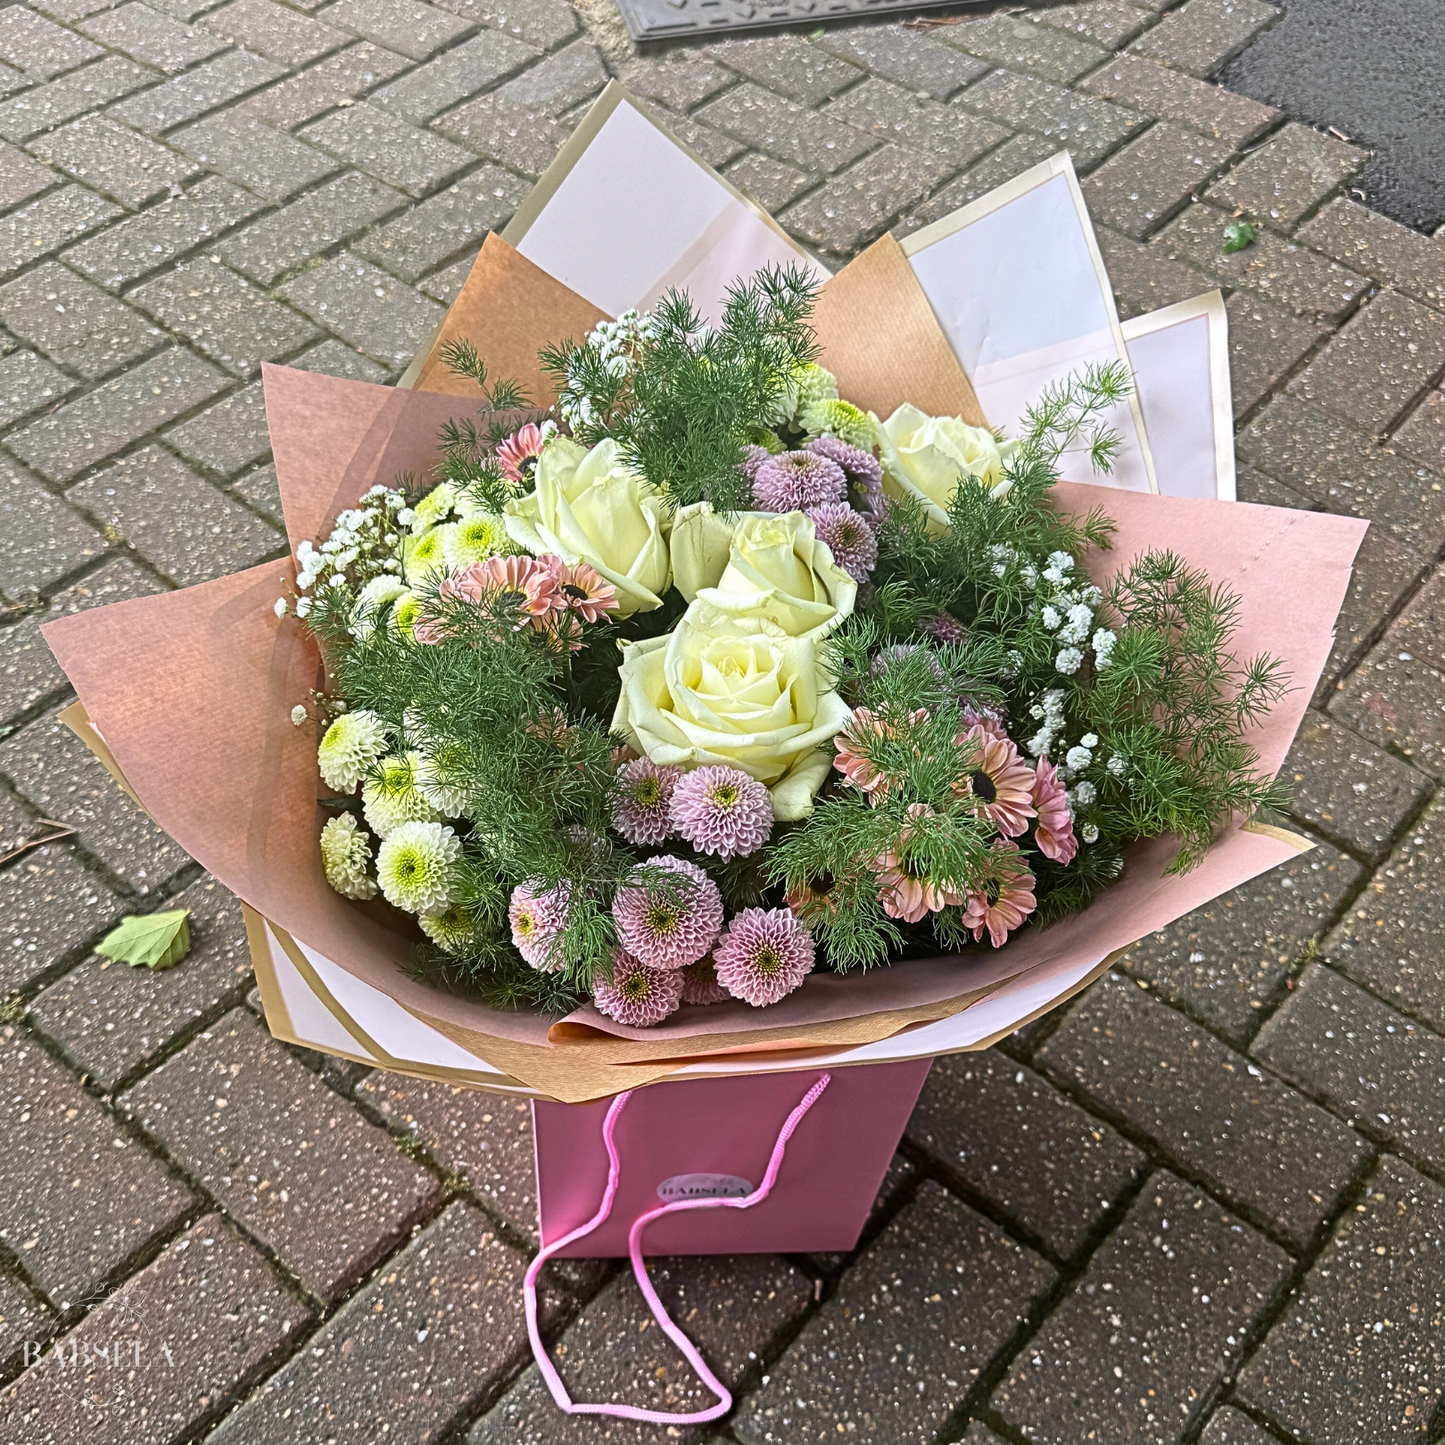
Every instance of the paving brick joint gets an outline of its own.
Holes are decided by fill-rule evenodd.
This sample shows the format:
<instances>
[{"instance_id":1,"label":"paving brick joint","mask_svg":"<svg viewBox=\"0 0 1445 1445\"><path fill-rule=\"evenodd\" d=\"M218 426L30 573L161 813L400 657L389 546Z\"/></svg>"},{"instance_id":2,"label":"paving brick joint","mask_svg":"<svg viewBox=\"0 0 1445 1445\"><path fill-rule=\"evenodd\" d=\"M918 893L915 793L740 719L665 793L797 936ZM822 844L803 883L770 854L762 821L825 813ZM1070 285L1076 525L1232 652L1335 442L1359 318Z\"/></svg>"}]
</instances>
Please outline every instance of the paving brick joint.
<instances>
[{"instance_id":1,"label":"paving brick joint","mask_svg":"<svg viewBox=\"0 0 1445 1445\"><path fill-rule=\"evenodd\" d=\"M603 0L16 0L0 9L0 1135L0 1443L379 1440L450 1445L784 1441L1356 1445L1445 1439L1445 799L1445 237L1413 232L1359 203L1363 148L1220 87L1219 72L1280 16L1262 0L1074 0L636 50ZM568 1420L553 1410L528 1356L518 1285L537 1238L527 1106L370 1070L278 1043L261 1026L240 916L228 894L130 805L56 717L72 695L38 633L45 619L214 577L281 554L285 542L258 381L263 361L392 382L452 298L488 228L501 228L610 75L835 266L880 235L925 225L1063 147L1071 150L1124 317L1220 288L1229 318L1241 500L1370 518L1329 661L1285 768L1310 853L1141 941L1091 992L988 1051L938 1063L857 1250L850 1255L652 1261L654 1282L739 1397L729 1417L705 1431ZM541 1319L577 1393L686 1411L706 1397L615 1263L572 1261L548 1270ZM171 905L192 908L193 954L173 972L145 975L91 951L118 916ZM165 1342L171 1365L71 1382L43 1349ZM1254 246L1225 257L1220 233L1234 215L1259 227Z\"/></svg>"}]
</instances>

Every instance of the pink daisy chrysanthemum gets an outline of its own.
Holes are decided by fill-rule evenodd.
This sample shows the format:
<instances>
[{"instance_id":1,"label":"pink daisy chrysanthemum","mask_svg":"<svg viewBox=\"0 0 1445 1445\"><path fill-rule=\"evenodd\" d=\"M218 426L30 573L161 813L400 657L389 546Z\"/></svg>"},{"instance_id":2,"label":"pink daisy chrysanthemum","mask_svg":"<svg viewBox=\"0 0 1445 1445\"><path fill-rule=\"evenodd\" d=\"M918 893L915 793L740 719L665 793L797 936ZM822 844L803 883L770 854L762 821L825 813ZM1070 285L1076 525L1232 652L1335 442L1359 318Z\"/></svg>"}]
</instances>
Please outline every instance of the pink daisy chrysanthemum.
<instances>
[{"instance_id":1,"label":"pink daisy chrysanthemum","mask_svg":"<svg viewBox=\"0 0 1445 1445\"><path fill-rule=\"evenodd\" d=\"M758 1007L774 1004L800 986L813 967L815 953L813 940L801 922L788 908L771 909L749 908L738 912L713 951L719 983L734 997Z\"/></svg>"},{"instance_id":2,"label":"pink daisy chrysanthemum","mask_svg":"<svg viewBox=\"0 0 1445 1445\"><path fill-rule=\"evenodd\" d=\"M1014 744L995 729L977 723L955 740L958 747L970 747L975 755L972 769L957 787L960 793L973 799L973 809L976 815L991 822L1007 837L1018 837L1027 830L1029 819L1036 815L1032 800L1034 773L1023 760Z\"/></svg>"},{"instance_id":3,"label":"pink daisy chrysanthemum","mask_svg":"<svg viewBox=\"0 0 1445 1445\"><path fill-rule=\"evenodd\" d=\"M985 882L966 899L963 923L972 930L975 941L979 941L986 928L993 947L1002 946L1011 930L1018 928L1035 909L1034 878L1015 843L1000 839L995 841L993 858Z\"/></svg>"},{"instance_id":4,"label":"pink daisy chrysanthemum","mask_svg":"<svg viewBox=\"0 0 1445 1445\"><path fill-rule=\"evenodd\" d=\"M540 880L531 879L515 887L511 895L508 912L513 942L527 963L539 971L556 972L564 966L561 952L557 945L567 925L569 909L569 893L565 882L551 888L543 887Z\"/></svg>"},{"instance_id":5,"label":"pink daisy chrysanthemum","mask_svg":"<svg viewBox=\"0 0 1445 1445\"><path fill-rule=\"evenodd\" d=\"M444 580L438 589L439 599L460 598L496 608L498 613L515 612L518 620L512 625L518 630L529 624L537 628L546 628L556 614L566 610L559 596L556 579L550 568L530 557L511 555L473 563ZM413 628L417 642L432 644L445 640L448 630L442 620L424 616Z\"/></svg>"},{"instance_id":6,"label":"pink daisy chrysanthemum","mask_svg":"<svg viewBox=\"0 0 1445 1445\"><path fill-rule=\"evenodd\" d=\"M680 973L646 967L622 948L612 955L612 980L595 979L593 985L593 1003L599 1012L619 1023L633 1027L647 1027L657 1024L675 1012L682 1000L683 982Z\"/></svg>"},{"instance_id":7,"label":"pink daisy chrysanthemum","mask_svg":"<svg viewBox=\"0 0 1445 1445\"><path fill-rule=\"evenodd\" d=\"M773 819L771 796L766 786L739 769L726 766L702 766L682 776L674 787L671 804L671 829L702 852L716 855L723 861L752 854L765 843L771 834Z\"/></svg>"},{"instance_id":8,"label":"pink daisy chrysanthemum","mask_svg":"<svg viewBox=\"0 0 1445 1445\"><path fill-rule=\"evenodd\" d=\"M669 854L647 860L646 869L676 875L665 880L642 877L619 886L612 908L622 946L649 968L680 969L698 960L710 950L723 923L723 904L717 884L699 866Z\"/></svg>"},{"instance_id":9,"label":"pink daisy chrysanthemum","mask_svg":"<svg viewBox=\"0 0 1445 1445\"><path fill-rule=\"evenodd\" d=\"M1041 852L1053 861L1067 866L1077 852L1078 842L1074 832L1072 814L1056 767L1045 758L1040 758L1035 765L1032 799L1037 816L1034 828L1034 839Z\"/></svg>"},{"instance_id":10,"label":"pink daisy chrysanthemum","mask_svg":"<svg viewBox=\"0 0 1445 1445\"><path fill-rule=\"evenodd\" d=\"M504 477L516 484L530 485L534 476L538 459L546 442L541 429L535 424L529 422L501 443L497 450L497 460Z\"/></svg>"},{"instance_id":11,"label":"pink daisy chrysanthemum","mask_svg":"<svg viewBox=\"0 0 1445 1445\"><path fill-rule=\"evenodd\" d=\"M629 842L635 845L654 846L672 834L671 805L674 790L683 771L674 765L659 765L644 757L623 763L616 771L609 797L609 805L613 826Z\"/></svg>"},{"instance_id":12,"label":"pink daisy chrysanthemum","mask_svg":"<svg viewBox=\"0 0 1445 1445\"><path fill-rule=\"evenodd\" d=\"M580 562L570 565L554 554L548 554L539 559L555 576L560 604L584 622L594 623L619 607L615 586L588 564Z\"/></svg>"},{"instance_id":13,"label":"pink daisy chrysanthemum","mask_svg":"<svg viewBox=\"0 0 1445 1445\"><path fill-rule=\"evenodd\" d=\"M835 754L834 765L852 785L869 795L873 803L881 802L890 781L871 758L871 750L880 741L893 735L897 731L892 724L865 708L858 708L834 739ZM919 709L910 714L909 722L925 722L929 716L927 709Z\"/></svg>"},{"instance_id":14,"label":"pink daisy chrysanthemum","mask_svg":"<svg viewBox=\"0 0 1445 1445\"><path fill-rule=\"evenodd\" d=\"M817 538L828 546L836 564L858 583L867 582L878 559L878 540L864 516L845 503L826 503L808 509L807 513L814 523Z\"/></svg>"},{"instance_id":15,"label":"pink daisy chrysanthemum","mask_svg":"<svg viewBox=\"0 0 1445 1445\"><path fill-rule=\"evenodd\" d=\"M898 850L883 854L875 863L879 886L878 897L886 914L909 923L918 923L929 913L963 903L964 897L917 870L907 848L910 830L905 828L900 835ZM921 803L910 805L909 814L915 817L931 814L934 810Z\"/></svg>"},{"instance_id":16,"label":"pink daisy chrysanthemum","mask_svg":"<svg viewBox=\"0 0 1445 1445\"><path fill-rule=\"evenodd\" d=\"M699 1006L704 1006L721 1002L730 997L728 991L719 983L715 964L710 955L673 974L681 980L681 995L683 1003Z\"/></svg>"},{"instance_id":17,"label":"pink daisy chrysanthemum","mask_svg":"<svg viewBox=\"0 0 1445 1445\"><path fill-rule=\"evenodd\" d=\"M885 513L885 502L882 486L882 468L877 458L870 453L831 437L821 437L807 444L805 450L824 457L838 465L844 472L850 497L869 525L874 528L881 524Z\"/></svg>"},{"instance_id":18,"label":"pink daisy chrysanthemum","mask_svg":"<svg viewBox=\"0 0 1445 1445\"><path fill-rule=\"evenodd\" d=\"M784 513L816 507L825 503L845 501L847 491L846 477L841 467L826 457L809 451L789 451L768 457L757 465L753 475L754 501L759 510L775 513Z\"/></svg>"}]
</instances>

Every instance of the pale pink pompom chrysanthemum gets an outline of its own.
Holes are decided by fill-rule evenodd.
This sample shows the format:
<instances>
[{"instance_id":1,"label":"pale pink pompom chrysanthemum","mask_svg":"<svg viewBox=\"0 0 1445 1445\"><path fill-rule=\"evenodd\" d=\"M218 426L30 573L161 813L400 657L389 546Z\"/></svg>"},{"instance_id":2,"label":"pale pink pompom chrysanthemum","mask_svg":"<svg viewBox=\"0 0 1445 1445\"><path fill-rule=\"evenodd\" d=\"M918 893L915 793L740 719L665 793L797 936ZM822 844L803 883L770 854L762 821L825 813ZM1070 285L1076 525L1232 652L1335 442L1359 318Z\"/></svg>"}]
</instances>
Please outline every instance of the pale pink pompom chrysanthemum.
<instances>
[{"instance_id":1,"label":"pale pink pompom chrysanthemum","mask_svg":"<svg viewBox=\"0 0 1445 1445\"><path fill-rule=\"evenodd\" d=\"M718 981L716 967L712 958L708 956L676 972L675 976L681 979L682 1002L693 1006L707 1006L724 1001L731 996Z\"/></svg>"},{"instance_id":2,"label":"pale pink pompom chrysanthemum","mask_svg":"<svg viewBox=\"0 0 1445 1445\"><path fill-rule=\"evenodd\" d=\"M844 472L849 494L858 510L872 528L878 527L884 519L886 507L882 484L882 466L874 455L834 438L822 437L806 444L805 450L834 462Z\"/></svg>"},{"instance_id":3,"label":"pale pink pompom chrysanthemum","mask_svg":"<svg viewBox=\"0 0 1445 1445\"><path fill-rule=\"evenodd\" d=\"M878 556L878 539L863 516L846 503L826 503L808 509L808 515L813 521L817 538L828 546L836 564L856 582L867 582L876 564Z\"/></svg>"},{"instance_id":4,"label":"pale pink pompom chrysanthemum","mask_svg":"<svg viewBox=\"0 0 1445 1445\"><path fill-rule=\"evenodd\" d=\"M670 854L648 859L644 873L636 874L616 890L613 911L622 945L647 967L671 970L684 968L709 952L723 922L723 904L718 886L699 866ZM657 877L658 870L671 876Z\"/></svg>"},{"instance_id":5,"label":"pale pink pompom chrysanthemum","mask_svg":"<svg viewBox=\"0 0 1445 1445\"><path fill-rule=\"evenodd\" d=\"M612 957L612 980L596 979L593 984L593 1002L598 1011L617 1022L632 1027L649 1027L659 1023L676 1011L682 999L683 983L679 972L649 968L623 949L618 949Z\"/></svg>"},{"instance_id":6,"label":"pale pink pompom chrysanthemum","mask_svg":"<svg viewBox=\"0 0 1445 1445\"><path fill-rule=\"evenodd\" d=\"M828 502L842 502L846 499L847 483L843 469L828 458L809 451L789 451L770 456L757 464L752 478L755 504L759 510L775 513L786 513L818 506Z\"/></svg>"},{"instance_id":7,"label":"pale pink pompom chrysanthemum","mask_svg":"<svg viewBox=\"0 0 1445 1445\"><path fill-rule=\"evenodd\" d=\"M734 997L758 1007L774 1004L800 986L814 965L814 943L806 928L788 908L771 909L749 908L737 913L713 951L719 983Z\"/></svg>"},{"instance_id":8,"label":"pale pink pompom chrysanthemum","mask_svg":"<svg viewBox=\"0 0 1445 1445\"><path fill-rule=\"evenodd\" d=\"M1056 767L1044 757L1036 762L1032 795L1037 817L1034 827L1034 839L1041 852L1053 861L1067 866L1077 852L1078 842L1074 832L1072 815L1062 782L1059 778Z\"/></svg>"},{"instance_id":9,"label":"pale pink pompom chrysanthemum","mask_svg":"<svg viewBox=\"0 0 1445 1445\"><path fill-rule=\"evenodd\" d=\"M509 919L513 943L529 965L541 971L556 972L564 966L559 943L567 925L570 901L566 882L547 889L538 879L530 879L514 888L509 903Z\"/></svg>"},{"instance_id":10,"label":"pale pink pompom chrysanthemum","mask_svg":"<svg viewBox=\"0 0 1445 1445\"><path fill-rule=\"evenodd\" d=\"M529 422L501 443L497 450L497 462L504 476L513 483L530 485L535 472L537 461L543 449L546 440L539 426Z\"/></svg>"},{"instance_id":11,"label":"pale pink pompom chrysanthemum","mask_svg":"<svg viewBox=\"0 0 1445 1445\"><path fill-rule=\"evenodd\" d=\"M683 772L675 765L659 765L644 757L625 762L617 769L609 796L609 805L613 826L631 844L652 847L669 837L673 830L671 807L674 790Z\"/></svg>"},{"instance_id":12,"label":"pale pink pompom chrysanthemum","mask_svg":"<svg viewBox=\"0 0 1445 1445\"><path fill-rule=\"evenodd\" d=\"M766 786L739 769L726 766L702 766L686 774L676 782L671 801L671 826L676 833L703 853L716 855L724 862L756 852L770 837L773 820L771 796Z\"/></svg>"}]
</instances>

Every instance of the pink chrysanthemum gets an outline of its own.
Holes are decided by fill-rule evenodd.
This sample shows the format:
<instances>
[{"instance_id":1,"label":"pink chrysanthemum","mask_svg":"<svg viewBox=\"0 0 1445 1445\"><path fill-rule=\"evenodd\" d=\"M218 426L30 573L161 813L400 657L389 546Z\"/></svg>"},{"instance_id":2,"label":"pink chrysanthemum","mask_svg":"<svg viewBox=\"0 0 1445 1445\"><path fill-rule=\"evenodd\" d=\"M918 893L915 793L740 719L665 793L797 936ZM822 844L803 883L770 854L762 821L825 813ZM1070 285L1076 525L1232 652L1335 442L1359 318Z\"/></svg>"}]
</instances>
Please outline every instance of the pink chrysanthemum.
<instances>
[{"instance_id":1,"label":"pink chrysanthemum","mask_svg":"<svg viewBox=\"0 0 1445 1445\"><path fill-rule=\"evenodd\" d=\"M517 886L512 893L508 909L512 940L528 964L541 971L556 972L563 968L563 959L557 945L567 925L569 909L569 893L565 882L549 889L542 886L540 880L532 879Z\"/></svg>"},{"instance_id":2,"label":"pink chrysanthemum","mask_svg":"<svg viewBox=\"0 0 1445 1445\"><path fill-rule=\"evenodd\" d=\"M813 967L815 950L811 935L789 909L747 908L737 914L714 950L718 982L734 997L758 1007L774 1004L800 986Z\"/></svg>"},{"instance_id":3,"label":"pink chrysanthemum","mask_svg":"<svg viewBox=\"0 0 1445 1445\"><path fill-rule=\"evenodd\" d=\"M514 483L530 485L534 476L538 459L546 442L540 428L535 424L529 422L499 445L496 453L499 466L504 476Z\"/></svg>"},{"instance_id":4,"label":"pink chrysanthemum","mask_svg":"<svg viewBox=\"0 0 1445 1445\"><path fill-rule=\"evenodd\" d=\"M556 581L558 596L561 605L582 621L592 624L618 608L616 588L591 566L581 562L570 565L554 554L547 554L538 560L552 572Z\"/></svg>"},{"instance_id":5,"label":"pink chrysanthemum","mask_svg":"<svg viewBox=\"0 0 1445 1445\"><path fill-rule=\"evenodd\" d=\"M566 608L559 595L556 578L551 569L530 557L512 555L475 562L453 574L441 583L437 595L443 599L457 597L496 608L499 614L514 610L518 618L513 625L518 630L529 624L537 628L545 628ZM428 645L443 641L448 633L444 621L424 615L414 627L415 640Z\"/></svg>"},{"instance_id":6,"label":"pink chrysanthemum","mask_svg":"<svg viewBox=\"0 0 1445 1445\"><path fill-rule=\"evenodd\" d=\"M1041 852L1053 861L1067 865L1077 853L1078 842L1074 832L1072 814L1055 766L1043 757L1035 765L1032 799L1037 816L1034 828L1034 838Z\"/></svg>"},{"instance_id":7,"label":"pink chrysanthemum","mask_svg":"<svg viewBox=\"0 0 1445 1445\"><path fill-rule=\"evenodd\" d=\"M754 853L770 836L773 820L771 797L766 786L739 769L725 766L703 766L677 780L671 803L671 826L676 833L702 852L716 855L724 862Z\"/></svg>"},{"instance_id":8,"label":"pink chrysanthemum","mask_svg":"<svg viewBox=\"0 0 1445 1445\"><path fill-rule=\"evenodd\" d=\"M995 842L987 879L966 901L963 923L972 930L976 942L987 929L992 946L999 947L1007 940L1009 932L1018 927L1035 909L1034 878L1015 843L1000 839Z\"/></svg>"},{"instance_id":9,"label":"pink chrysanthemum","mask_svg":"<svg viewBox=\"0 0 1445 1445\"><path fill-rule=\"evenodd\" d=\"M739 467L750 482L754 481L758 469L771 455L764 446L753 444L742 446Z\"/></svg>"},{"instance_id":10,"label":"pink chrysanthemum","mask_svg":"<svg viewBox=\"0 0 1445 1445\"><path fill-rule=\"evenodd\" d=\"M644 757L623 763L616 771L609 797L610 812L614 828L628 841L636 845L653 846L667 838L672 833L671 806L674 790L683 771L674 765L661 766Z\"/></svg>"},{"instance_id":11,"label":"pink chrysanthemum","mask_svg":"<svg viewBox=\"0 0 1445 1445\"><path fill-rule=\"evenodd\" d=\"M879 742L895 734L897 729L886 720L876 716L867 708L858 708L834 739L835 753L834 765L850 783L868 795L874 803L881 802L890 781L873 760L870 752ZM925 722L929 716L927 709L919 709L910 714L909 722Z\"/></svg>"},{"instance_id":12,"label":"pink chrysanthemum","mask_svg":"<svg viewBox=\"0 0 1445 1445\"><path fill-rule=\"evenodd\" d=\"M809 451L788 451L767 458L758 464L753 476L754 501L759 510L775 513L786 513L818 506L828 502L843 502L847 493L847 480L842 468L826 457Z\"/></svg>"},{"instance_id":13,"label":"pink chrysanthemum","mask_svg":"<svg viewBox=\"0 0 1445 1445\"><path fill-rule=\"evenodd\" d=\"M1034 776L1012 742L991 728L977 723L955 740L958 746L974 750L974 766L959 786L959 792L973 800L973 809L976 815L991 822L1007 837L1018 837L1027 830L1028 822L1035 814L1032 798Z\"/></svg>"},{"instance_id":14,"label":"pink chrysanthemum","mask_svg":"<svg viewBox=\"0 0 1445 1445\"><path fill-rule=\"evenodd\" d=\"M885 502L882 487L882 466L874 455L834 438L822 437L807 444L805 450L826 458L838 465L845 474L849 497L870 526L874 529L881 524L885 513Z\"/></svg>"},{"instance_id":15,"label":"pink chrysanthemum","mask_svg":"<svg viewBox=\"0 0 1445 1445\"><path fill-rule=\"evenodd\" d=\"M622 884L614 897L613 912L622 946L648 967L669 970L681 969L701 958L712 946L723 923L723 904L717 884L697 865L670 854L649 859L644 867L677 875L676 879L639 878Z\"/></svg>"},{"instance_id":16,"label":"pink chrysanthemum","mask_svg":"<svg viewBox=\"0 0 1445 1445\"><path fill-rule=\"evenodd\" d=\"M911 829L904 829L900 835L898 851L884 853L875 863L879 886L878 897L887 915L911 923L917 923L929 913L964 902L965 898L918 871L909 855L907 844ZM930 814L934 811L925 804L912 804L908 809L910 816L919 817Z\"/></svg>"},{"instance_id":17,"label":"pink chrysanthemum","mask_svg":"<svg viewBox=\"0 0 1445 1445\"><path fill-rule=\"evenodd\" d=\"M807 509L814 523L817 538L828 546L836 564L858 583L866 582L877 562L879 541L863 516L846 503L827 503Z\"/></svg>"},{"instance_id":18,"label":"pink chrysanthemum","mask_svg":"<svg viewBox=\"0 0 1445 1445\"><path fill-rule=\"evenodd\" d=\"M703 1006L725 1001L730 996L727 990L719 983L715 963L709 955L672 975L681 980L682 1003Z\"/></svg>"},{"instance_id":19,"label":"pink chrysanthemum","mask_svg":"<svg viewBox=\"0 0 1445 1445\"><path fill-rule=\"evenodd\" d=\"M593 1003L599 1012L622 1024L633 1027L647 1027L659 1023L675 1011L682 1000L683 982L679 972L648 968L622 948L613 954L611 982L597 978L593 984Z\"/></svg>"},{"instance_id":20,"label":"pink chrysanthemum","mask_svg":"<svg viewBox=\"0 0 1445 1445\"><path fill-rule=\"evenodd\" d=\"M926 619L920 624L921 630L938 641L948 645L960 643L968 639L970 635L968 630L946 610L941 611Z\"/></svg>"}]
</instances>

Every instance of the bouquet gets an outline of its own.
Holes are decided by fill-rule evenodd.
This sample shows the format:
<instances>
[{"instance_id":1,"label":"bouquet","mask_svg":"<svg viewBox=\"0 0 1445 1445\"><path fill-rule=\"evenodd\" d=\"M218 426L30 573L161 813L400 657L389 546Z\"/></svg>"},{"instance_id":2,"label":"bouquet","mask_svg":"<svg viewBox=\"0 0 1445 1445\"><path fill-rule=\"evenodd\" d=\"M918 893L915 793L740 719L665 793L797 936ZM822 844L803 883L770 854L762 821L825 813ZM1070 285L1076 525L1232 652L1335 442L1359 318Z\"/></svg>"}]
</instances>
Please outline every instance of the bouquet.
<instances>
[{"instance_id":1,"label":"bouquet","mask_svg":"<svg viewBox=\"0 0 1445 1445\"><path fill-rule=\"evenodd\" d=\"M1066 452L1106 472L1119 442L1103 420L1129 390L1123 367L1092 367L1043 393L1013 438L904 403L884 419L848 400L816 357L813 281L800 269L767 269L733 286L714 326L680 292L541 352L556 404L533 412L516 382L492 380L474 344L453 338L443 359L485 397L479 416L446 421L434 472L375 485L318 541L298 546L296 586L275 605L312 631L326 664L326 681L291 716L324 725L318 755L328 815L319 839L326 880L347 899L381 899L417 919L414 975L493 1006L565 1014L585 1005L629 1028L657 1025L685 1004L775 1005L815 971L859 971L907 959L982 953L1086 908L1125 871L1127 845L1172 836L1170 873L1192 869L1225 823L1269 812L1282 798L1246 737L1290 686L1280 662L1232 650L1240 599L1167 549L1148 548L1092 581L1114 527L1102 507L1072 515L1055 491Z\"/></svg>"}]
</instances>

